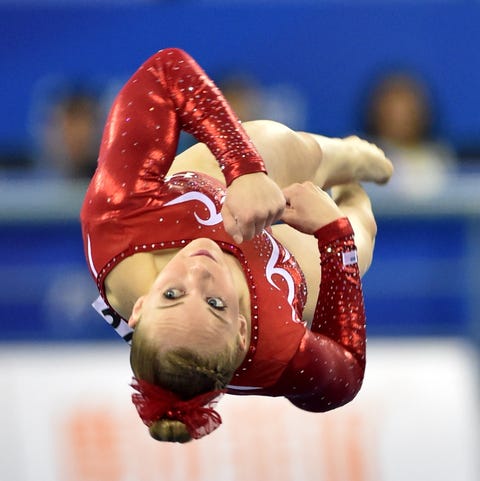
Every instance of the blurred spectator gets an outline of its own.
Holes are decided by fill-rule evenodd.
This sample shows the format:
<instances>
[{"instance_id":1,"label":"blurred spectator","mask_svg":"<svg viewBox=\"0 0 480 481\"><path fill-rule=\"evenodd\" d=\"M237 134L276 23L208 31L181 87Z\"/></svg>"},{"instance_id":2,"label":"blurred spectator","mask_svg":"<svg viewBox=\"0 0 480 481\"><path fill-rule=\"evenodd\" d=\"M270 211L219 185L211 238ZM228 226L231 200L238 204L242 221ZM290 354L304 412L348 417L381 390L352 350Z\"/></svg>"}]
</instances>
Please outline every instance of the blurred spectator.
<instances>
[{"instance_id":1,"label":"blurred spectator","mask_svg":"<svg viewBox=\"0 0 480 481\"><path fill-rule=\"evenodd\" d=\"M405 72L384 73L372 86L365 113L365 133L369 138L383 149L394 164L395 172L390 186L401 194L418 197L425 197L436 194L443 188L449 177L457 168L456 154L445 140L434 138L432 101L427 86L415 75Z\"/></svg>"},{"instance_id":2,"label":"blurred spectator","mask_svg":"<svg viewBox=\"0 0 480 481\"><path fill-rule=\"evenodd\" d=\"M264 94L261 88L255 79L249 74L242 72L231 72L219 78L218 85L230 105L241 121L248 121L262 119L264 114Z\"/></svg>"},{"instance_id":3,"label":"blurred spectator","mask_svg":"<svg viewBox=\"0 0 480 481\"><path fill-rule=\"evenodd\" d=\"M252 74L242 70L232 70L218 77L217 84L241 121L268 119L283 123L295 130L306 130L307 102L304 94L292 85L287 83L280 83L264 87Z\"/></svg>"},{"instance_id":4,"label":"blurred spectator","mask_svg":"<svg viewBox=\"0 0 480 481\"><path fill-rule=\"evenodd\" d=\"M95 93L83 88L72 88L57 95L53 100L43 106L41 115L36 119L35 132L37 147L35 156L36 173L41 176L56 177L67 179L89 179L95 171L102 130L103 118L100 100Z\"/></svg>"}]
</instances>

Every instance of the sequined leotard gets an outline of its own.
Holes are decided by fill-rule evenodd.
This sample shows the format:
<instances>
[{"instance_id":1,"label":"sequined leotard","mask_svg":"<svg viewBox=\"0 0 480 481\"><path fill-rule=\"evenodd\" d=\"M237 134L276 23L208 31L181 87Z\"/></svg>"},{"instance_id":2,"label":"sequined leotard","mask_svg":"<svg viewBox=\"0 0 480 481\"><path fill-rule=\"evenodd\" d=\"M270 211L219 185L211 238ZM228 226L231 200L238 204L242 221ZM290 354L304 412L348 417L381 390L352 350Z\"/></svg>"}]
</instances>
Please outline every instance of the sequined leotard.
<instances>
[{"instance_id":1,"label":"sequined leotard","mask_svg":"<svg viewBox=\"0 0 480 481\"><path fill-rule=\"evenodd\" d=\"M242 174L266 171L263 162L235 116L216 87L191 57L179 49L164 49L148 59L121 90L111 110L102 141L97 171L88 189L81 214L85 251L89 266L100 293L96 308L127 342L133 334L125 321L108 305L104 288L105 277L117 263L136 253L184 246L195 238L208 237L240 261L249 286L251 302L251 342L246 358L233 377L228 392L232 394L282 395L301 408L313 411L325 411L344 404L353 398L360 388L365 365L365 318L362 293L352 229L347 219L340 219L317 231L322 269L322 281L315 315L310 331L301 319L307 293L303 275L294 257L266 230L251 241L236 245L224 230L220 211L226 188L214 178L193 172L179 173L169 178L164 177L174 158L180 130L185 130L207 145L218 160L228 184Z\"/></svg>"}]
</instances>

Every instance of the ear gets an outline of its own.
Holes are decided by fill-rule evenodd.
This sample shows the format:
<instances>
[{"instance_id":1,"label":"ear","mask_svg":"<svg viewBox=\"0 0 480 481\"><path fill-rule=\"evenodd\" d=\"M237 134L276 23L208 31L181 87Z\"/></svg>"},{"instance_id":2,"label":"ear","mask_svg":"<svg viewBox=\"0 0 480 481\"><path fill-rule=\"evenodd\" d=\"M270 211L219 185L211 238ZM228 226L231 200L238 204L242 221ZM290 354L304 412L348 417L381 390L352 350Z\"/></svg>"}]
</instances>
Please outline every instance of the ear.
<instances>
[{"instance_id":1,"label":"ear","mask_svg":"<svg viewBox=\"0 0 480 481\"><path fill-rule=\"evenodd\" d=\"M128 325L133 329L135 328L137 324L140 319L145 296L140 296L135 303L133 308L132 313L128 321Z\"/></svg>"},{"instance_id":2,"label":"ear","mask_svg":"<svg viewBox=\"0 0 480 481\"><path fill-rule=\"evenodd\" d=\"M238 344L242 352L245 352L248 348L247 342L248 332L248 324L246 319L241 313L238 317L239 323L238 340Z\"/></svg>"}]
</instances>

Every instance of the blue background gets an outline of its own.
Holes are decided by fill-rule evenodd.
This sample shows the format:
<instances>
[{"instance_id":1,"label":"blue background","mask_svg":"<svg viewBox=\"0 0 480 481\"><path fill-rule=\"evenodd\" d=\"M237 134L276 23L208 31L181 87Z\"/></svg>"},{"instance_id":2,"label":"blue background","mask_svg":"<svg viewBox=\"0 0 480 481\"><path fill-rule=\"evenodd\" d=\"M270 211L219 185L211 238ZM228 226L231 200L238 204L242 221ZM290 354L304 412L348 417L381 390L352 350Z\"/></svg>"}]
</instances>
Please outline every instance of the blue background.
<instances>
[{"instance_id":1,"label":"blue background","mask_svg":"<svg viewBox=\"0 0 480 481\"><path fill-rule=\"evenodd\" d=\"M309 102L308 128L331 135L350 133L359 128L358 111L367 86L376 72L389 65L404 65L418 71L430 84L438 104L438 131L457 146L478 141L480 130L480 3L472 1L440 1L408 2L404 1L356 2L203 2L184 1L145 4L84 6L52 6L47 2L28 7L0 7L0 64L1 68L0 89L4 114L0 120L0 142L18 145L29 141L28 113L38 81L48 75L102 79L116 77L123 80L135 70L143 60L160 48L174 46L183 48L193 55L212 77L232 67L250 70L265 86L285 81L300 89Z\"/></svg>"},{"instance_id":2,"label":"blue background","mask_svg":"<svg viewBox=\"0 0 480 481\"><path fill-rule=\"evenodd\" d=\"M151 54L162 47L177 46L190 52L213 78L228 69L244 69L254 74L265 86L288 83L299 89L308 99L307 129L330 135L345 135L359 130L359 109L371 77L384 66L401 64L419 71L431 84L438 106L437 131L458 146L480 140L480 3L472 1L378 2L241 2L184 2L81 5L74 2L60 6L46 2L13 6L0 1L0 90L2 113L0 117L0 148L7 146L28 150L31 146L30 111L42 79L50 77L83 78L101 83L113 79L124 80ZM378 213L379 231L374 262L364 281L370 335L457 335L479 339L478 298L480 262L478 250L480 239L478 216L458 210L453 214L437 214L432 203L432 211L419 214L412 211L392 216L383 204ZM0 333L4 340L89 339L117 340L114 334L88 306L96 294L84 260L77 214L79 206L73 205L73 214L55 219L37 218L0 220ZM0 215L5 207L0 189ZM32 207L39 200L32 194Z\"/></svg>"}]
</instances>

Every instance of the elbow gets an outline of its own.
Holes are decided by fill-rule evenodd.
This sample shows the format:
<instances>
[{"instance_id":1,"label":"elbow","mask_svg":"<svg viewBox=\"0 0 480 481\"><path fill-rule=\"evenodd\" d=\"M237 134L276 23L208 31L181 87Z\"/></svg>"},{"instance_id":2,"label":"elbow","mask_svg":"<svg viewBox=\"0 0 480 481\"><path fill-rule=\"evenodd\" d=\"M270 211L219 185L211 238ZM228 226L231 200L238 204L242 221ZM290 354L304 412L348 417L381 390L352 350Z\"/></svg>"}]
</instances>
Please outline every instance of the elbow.
<instances>
[{"instance_id":1,"label":"elbow","mask_svg":"<svg viewBox=\"0 0 480 481\"><path fill-rule=\"evenodd\" d=\"M173 62L177 63L180 61L191 61L192 59L190 55L185 51L179 48L175 47L168 47L170 48L165 48L159 51L155 55L151 56L157 60L161 60L162 63L167 64Z\"/></svg>"},{"instance_id":2,"label":"elbow","mask_svg":"<svg viewBox=\"0 0 480 481\"><path fill-rule=\"evenodd\" d=\"M290 402L299 408L306 411L320 413L331 411L347 404L353 401L360 391L363 384L364 374L364 366L357 363L347 371L349 375L337 376L329 380L322 388L308 396L292 397L288 398Z\"/></svg>"},{"instance_id":3,"label":"elbow","mask_svg":"<svg viewBox=\"0 0 480 481\"><path fill-rule=\"evenodd\" d=\"M292 404L301 409L308 412L319 413L325 413L341 407L353 401L360 390L360 386L358 389L350 391L339 397L324 396L322 395L305 398L287 398Z\"/></svg>"},{"instance_id":4,"label":"elbow","mask_svg":"<svg viewBox=\"0 0 480 481\"><path fill-rule=\"evenodd\" d=\"M352 384L346 387L342 397L340 398L339 402L337 402L335 406L331 407L329 406L328 410L334 409L345 405L353 401L356 397L360 391L363 384L363 372L362 375L356 378Z\"/></svg>"},{"instance_id":5,"label":"elbow","mask_svg":"<svg viewBox=\"0 0 480 481\"><path fill-rule=\"evenodd\" d=\"M357 363L353 366L351 366L351 375L346 377L346 379L342 389L340 390L342 394L340 400L335 407L340 407L349 403L353 401L356 397L360 391L363 384L365 371L365 363Z\"/></svg>"}]
</instances>

